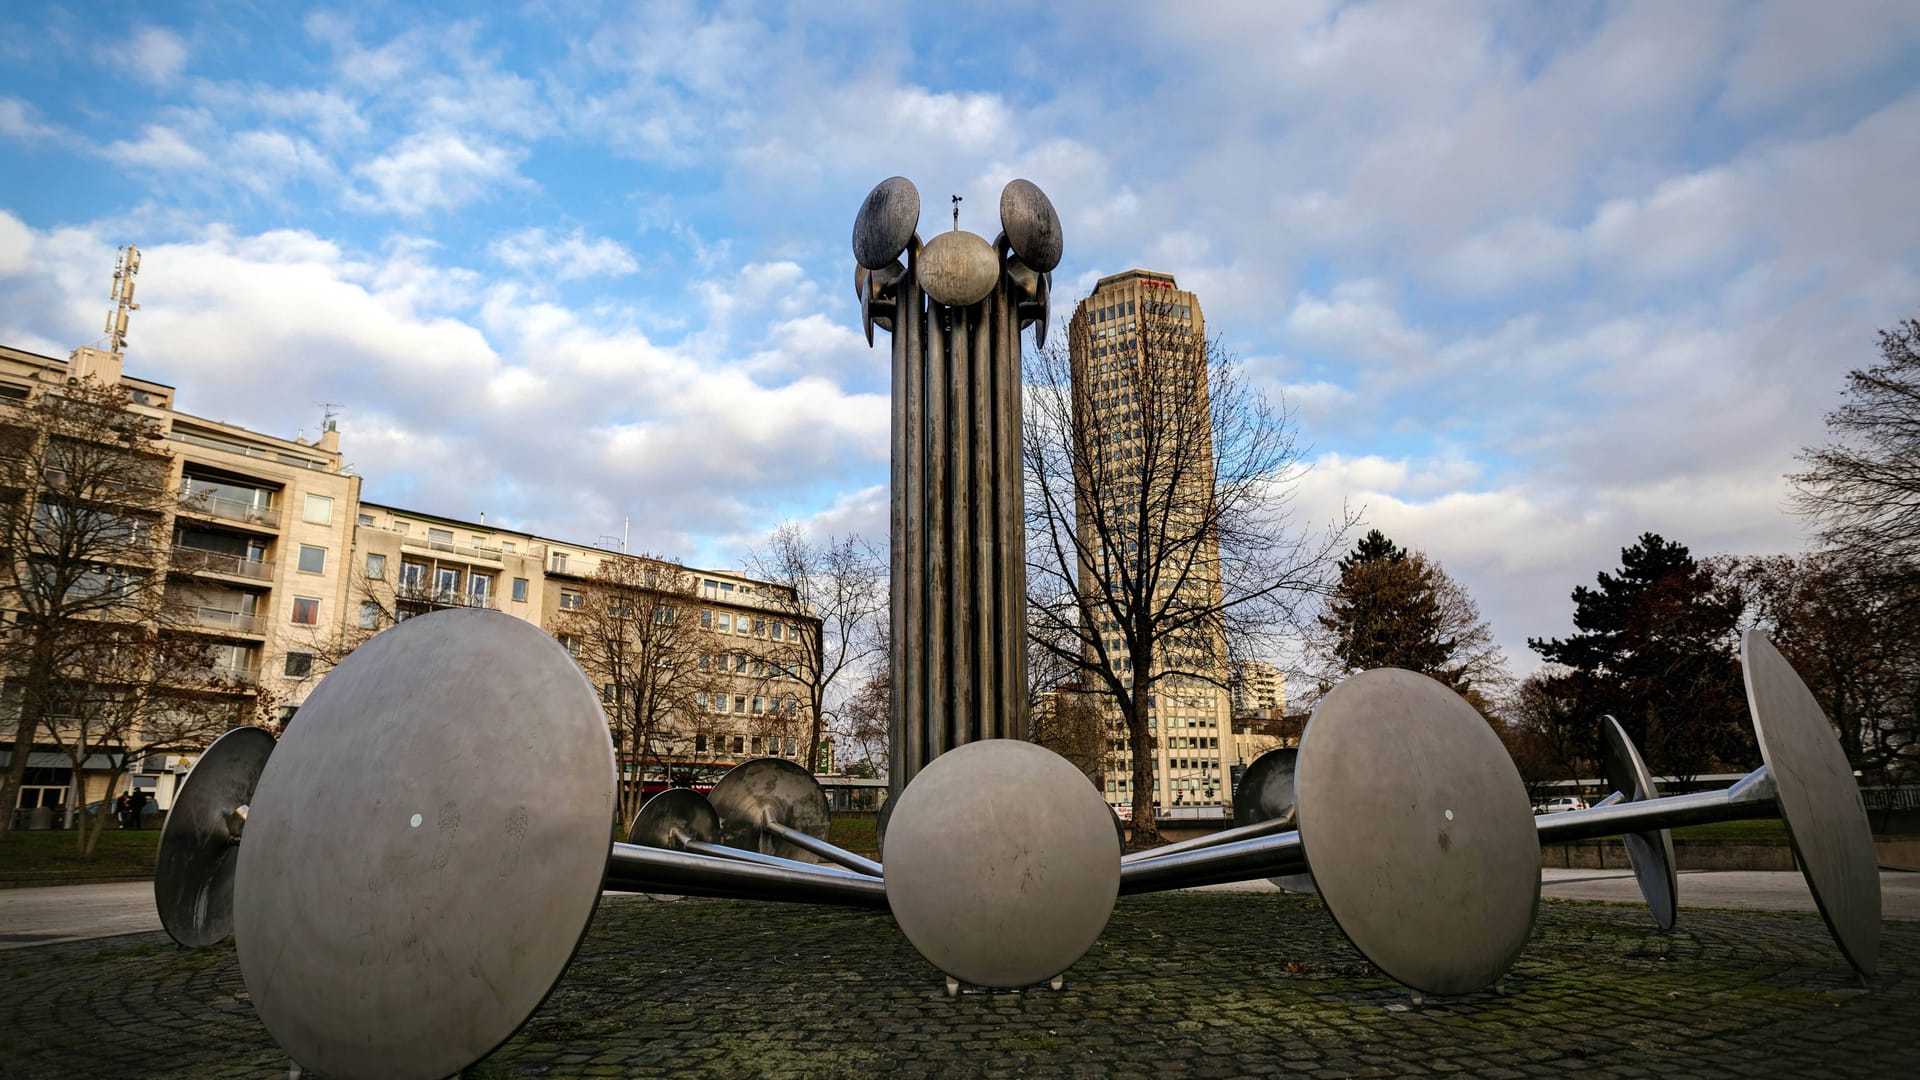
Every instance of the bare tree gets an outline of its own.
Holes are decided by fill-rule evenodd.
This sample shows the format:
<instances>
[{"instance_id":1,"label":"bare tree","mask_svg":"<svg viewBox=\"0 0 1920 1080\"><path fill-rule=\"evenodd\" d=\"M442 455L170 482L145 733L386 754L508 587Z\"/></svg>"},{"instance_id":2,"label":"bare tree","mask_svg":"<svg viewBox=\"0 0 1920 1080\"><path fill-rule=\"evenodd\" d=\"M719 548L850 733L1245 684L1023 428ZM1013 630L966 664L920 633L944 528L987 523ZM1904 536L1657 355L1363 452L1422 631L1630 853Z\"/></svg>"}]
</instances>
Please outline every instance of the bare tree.
<instances>
[{"instance_id":1,"label":"bare tree","mask_svg":"<svg viewBox=\"0 0 1920 1080\"><path fill-rule=\"evenodd\" d=\"M664 766L696 726L706 721L702 698L717 683L706 652L708 634L699 629L696 578L680 565L650 556L604 557L582 587L583 603L579 608L558 613L552 631L568 641L583 669L600 686L620 766L618 822L631 821L644 800L648 769Z\"/></svg>"},{"instance_id":2,"label":"bare tree","mask_svg":"<svg viewBox=\"0 0 1920 1080\"><path fill-rule=\"evenodd\" d=\"M194 624L184 602L167 589L172 517L178 503L169 483L172 465L159 423L132 408L123 387L90 379L45 388L26 403L6 403L0 420L0 602L13 616L0 647L0 665L17 708L11 762L0 788L0 837L10 828L25 768L37 735L43 732L75 753L76 779L88 757L119 745L120 774L135 750L192 749L216 731L192 723L184 729L156 722L149 703L166 697L167 679L190 687L212 676L211 653L191 633Z\"/></svg>"},{"instance_id":3,"label":"bare tree","mask_svg":"<svg viewBox=\"0 0 1920 1080\"><path fill-rule=\"evenodd\" d=\"M1091 693L1105 696L1122 716L1133 757L1131 778L1134 836L1150 842L1155 835L1150 698L1180 695L1203 696L1226 686L1230 659L1248 654L1250 642L1294 620L1299 602L1324 591L1328 556L1340 545L1351 518L1317 533L1298 527L1291 504L1303 454L1289 417L1248 384L1233 357L1161 306L1146 304L1136 316L1135 345L1091 370L1092 329L1082 311L1049 346L1028 353L1024 462L1027 484L1029 641L1061 661Z\"/></svg>"},{"instance_id":4,"label":"bare tree","mask_svg":"<svg viewBox=\"0 0 1920 1080\"><path fill-rule=\"evenodd\" d=\"M785 622L784 636L769 643L768 659L779 665L782 677L797 678L808 697L804 705L806 764L817 770L823 733L831 721L830 708L841 704L835 694L842 677L861 670L876 656L883 656L884 640L876 628L888 606L885 562L856 536L832 537L813 542L797 524L789 523L774 530L765 548L749 555L748 574L772 586L764 594L762 606Z\"/></svg>"}]
</instances>

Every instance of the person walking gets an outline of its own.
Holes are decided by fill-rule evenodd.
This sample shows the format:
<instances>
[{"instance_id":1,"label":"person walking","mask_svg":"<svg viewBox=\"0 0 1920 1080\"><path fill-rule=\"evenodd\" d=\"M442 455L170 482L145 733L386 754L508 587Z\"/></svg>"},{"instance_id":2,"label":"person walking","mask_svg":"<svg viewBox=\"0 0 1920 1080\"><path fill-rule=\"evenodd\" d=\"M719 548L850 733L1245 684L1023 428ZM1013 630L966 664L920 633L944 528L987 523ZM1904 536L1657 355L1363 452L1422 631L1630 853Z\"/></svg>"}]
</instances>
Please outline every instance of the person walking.
<instances>
[{"instance_id":1,"label":"person walking","mask_svg":"<svg viewBox=\"0 0 1920 1080\"><path fill-rule=\"evenodd\" d=\"M132 795L130 807L130 812L132 819L132 826L137 829L142 827L142 817L145 805L148 801L148 793L144 790L135 790Z\"/></svg>"},{"instance_id":2,"label":"person walking","mask_svg":"<svg viewBox=\"0 0 1920 1080\"><path fill-rule=\"evenodd\" d=\"M131 799L129 793L123 791L114 802L114 811L117 823L122 828L132 828L134 824L130 819L130 813Z\"/></svg>"}]
</instances>

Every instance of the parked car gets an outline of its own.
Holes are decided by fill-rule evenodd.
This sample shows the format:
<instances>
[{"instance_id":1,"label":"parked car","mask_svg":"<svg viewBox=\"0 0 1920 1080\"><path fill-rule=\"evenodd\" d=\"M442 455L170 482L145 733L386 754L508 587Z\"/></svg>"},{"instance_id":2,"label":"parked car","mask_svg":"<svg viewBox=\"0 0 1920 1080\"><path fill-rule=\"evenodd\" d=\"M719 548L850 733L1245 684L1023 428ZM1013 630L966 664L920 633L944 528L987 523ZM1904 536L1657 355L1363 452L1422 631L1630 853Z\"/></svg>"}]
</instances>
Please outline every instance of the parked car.
<instances>
[{"instance_id":1,"label":"parked car","mask_svg":"<svg viewBox=\"0 0 1920 1080\"><path fill-rule=\"evenodd\" d=\"M1544 803L1534 806L1534 813L1541 814L1575 810L1584 810L1589 808L1589 804L1581 798L1572 796L1558 796L1550 799Z\"/></svg>"}]
</instances>

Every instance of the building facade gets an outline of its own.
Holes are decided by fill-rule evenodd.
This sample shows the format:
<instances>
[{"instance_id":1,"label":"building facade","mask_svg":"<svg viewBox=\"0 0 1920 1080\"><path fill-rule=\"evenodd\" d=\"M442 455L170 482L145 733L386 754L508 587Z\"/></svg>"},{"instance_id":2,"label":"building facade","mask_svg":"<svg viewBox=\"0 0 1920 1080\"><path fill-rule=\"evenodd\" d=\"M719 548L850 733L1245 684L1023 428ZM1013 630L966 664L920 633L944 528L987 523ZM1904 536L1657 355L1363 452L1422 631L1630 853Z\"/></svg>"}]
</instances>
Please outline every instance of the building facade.
<instances>
[{"instance_id":1,"label":"building facade","mask_svg":"<svg viewBox=\"0 0 1920 1080\"><path fill-rule=\"evenodd\" d=\"M1081 582L1109 580L1114 562L1143 555L1137 542L1121 542L1131 507L1165 494L1177 517L1184 502L1178 492L1212 484L1204 317L1197 297L1166 273L1137 269L1100 279L1092 293L1076 306L1068 328L1077 444L1093 450L1076 458L1080 544L1101 567L1082 565ZM1155 737L1151 793L1132 790L1133 754L1117 706L1109 705L1110 756L1105 778L1105 798L1115 807L1129 807L1144 795L1162 808L1227 806L1232 802L1227 767L1234 762L1234 744L1224 645L1217 635L1186 654L1210 659L1173 668L1160 658L1183 643L1167 638L1152 665L1159 680L1148 700L1150 733ZM1174 588L1198 606L1219 603L1218 548L1203 542L1178 557L1189 564ZM1155 469L1158 455L1192 451L1204 448L1205 463L1194 469ZM1184 427L1182 451L1155 437L1156 424L1162 433ZM1095 526L1093 498L1105 499L1101 511L1124 528ZM1116 627L1090 627L1092 634L1110 634L1109 649L1125 651ZM1139 486L1170 485L1142 500Z\"/></svg>"},{"instance_id":2,"label":"building facade","mask_svg":"<svg viewBox=\"0 0 1920 1080\"><path fill-rule=\"evenodd\" d=\"M66 361L0 345L0 412L88 377L125 390L129 409L158 428L171 500L150 527L162 532L167 594L189 631L206 641L220 685L251 700L263 718L289 724L319 678L359 641L402 619L445 606L479 607L502 611L550 630L589 601L596 570L604 560L636 558L623 553L362 500L362 479L342 463L339 432L330 421L317 440L283 439L178 411L172 386L125 375L119 355L82 347ZM695 715L674 715L661 728L672 749L646 764L664 778L680 769L712 775L752 756L803 757L810 695L800 667L783 661L805 615L780 602L770 585L730 572L691 570L687 597L700 632L692 639L714 677ZM113 797L98 762L89 759L78 777L57 745L35 744L16 807L75 806ZM195 754L155 754L135 765L130 784L150 792L162 810ZM830 740L817 767L832 769Z\"/></svg>"}]
</instances>

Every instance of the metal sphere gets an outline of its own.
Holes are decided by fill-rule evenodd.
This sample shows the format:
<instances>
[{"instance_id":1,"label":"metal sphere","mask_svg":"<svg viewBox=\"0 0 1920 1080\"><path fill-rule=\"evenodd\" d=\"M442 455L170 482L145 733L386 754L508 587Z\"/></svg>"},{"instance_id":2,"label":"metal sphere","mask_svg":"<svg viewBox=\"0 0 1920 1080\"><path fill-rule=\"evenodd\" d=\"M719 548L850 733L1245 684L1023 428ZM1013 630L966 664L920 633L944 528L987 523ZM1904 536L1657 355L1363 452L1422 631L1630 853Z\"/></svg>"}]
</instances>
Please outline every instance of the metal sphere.
<instances>
[{"instance_id":1,"label":"metal sphere","mask_svg":"<svg viewBox=\"0 0 1920 1080\"><path fill-rule=\"evenodd\" d=\"M541 628L506 614L467 609L421 615L376 634L322 679L268 762L254 793L236 880L236 935L240 965L254 1008L274 1038L300 1066L330 1077L444 1077L457 1073L510 1037L541 1002L567 965L600 898L616 791L613 748L597 690L567 652Z\"/></svg>"},{"instance_id":2,"label":"metal sphere","mask_svg":"<svg viewBox=\"0 0 1920 1080\"><path fill-rule=\"evenodd\" d=\"M1000 201L1000 218L1009 244L1027 266L1042 274L1049 273L1058 266L1063 254L1063 239L1059 217L1047 196L1031 181L1017 178L1004 187Z\"/></svg>"},{"instance_id":3,"label":"metal sphere","mask_svg":"<svg viewBox=\"0 0 1920 1080\"><path fill-rule=\"evenodd\" d=\"M991 294L998 281L1001 266L991 244L978 235L963 230L939 233L921 249L917 268L920 284L929 296L940 303L956 307L965 307L979 302Z\"/></svg>"},{"instance_id":4,"label":"metal sphere","mask_svg":"<svg viewBox=\"0 0 1920 1080\"><path fill-rule=\"evenodd\" d=\"M881 182L867 196L856 217L852 235L853 252L858 263L869 270L879 270L898 258L912 240L920 218L920 200L916 187L904 177L895 176Z\"/></svg>"},{"instance_id":5,"label":"metal sphere","mask_svg":"<svg viewBox=\"0 0 1920 1080\"><path fill-rule=\"evenodd\" d=\"M276 745L273 736L260 728L240 727L221 735L200 756L175 799L164 824L158 850L155 879L156 906L165 930L181 946L199 947L218 943L234 931L234 881L239 851L234 816L236 809L249 803L258 780Z\"/></svg>"},{"instance_id":6,"label":"metal sphere","mask_svg":"<svg viewBox=\"0 0 1920 1080\"><path fill-rule=\"evenodd\" d=\"M884 881L889 904L903 932L928 962L959 981L980 986L1010 988L1041 983L1065 971L1089 949L1108 921L1119 890L1120 853L1114 841L1114 814L1084 775L1059 755L1028 742L999 739L964 744L941 755L921 770L897 799L888 825Z\"/></svg>"},{"instance_id":7,"label":"metal sphere","mask_svg":"<svg viewBox=\"0 0 1920 1080\"><path fill-rule=\"evenodd\" d=\"M1295 780L1301 840L1315 881L1330 913L1354 946L1387 975L1417 990L1438 994L1460 994L1490 986L1517 960L1530 934L1540 889L1540 842L1525 787L1507 751L1485 719L1459 695L1430 677L1398 669L1373 669L1336 685L1314 712L1302 737Z\"/></svg>"}]
</instances>

